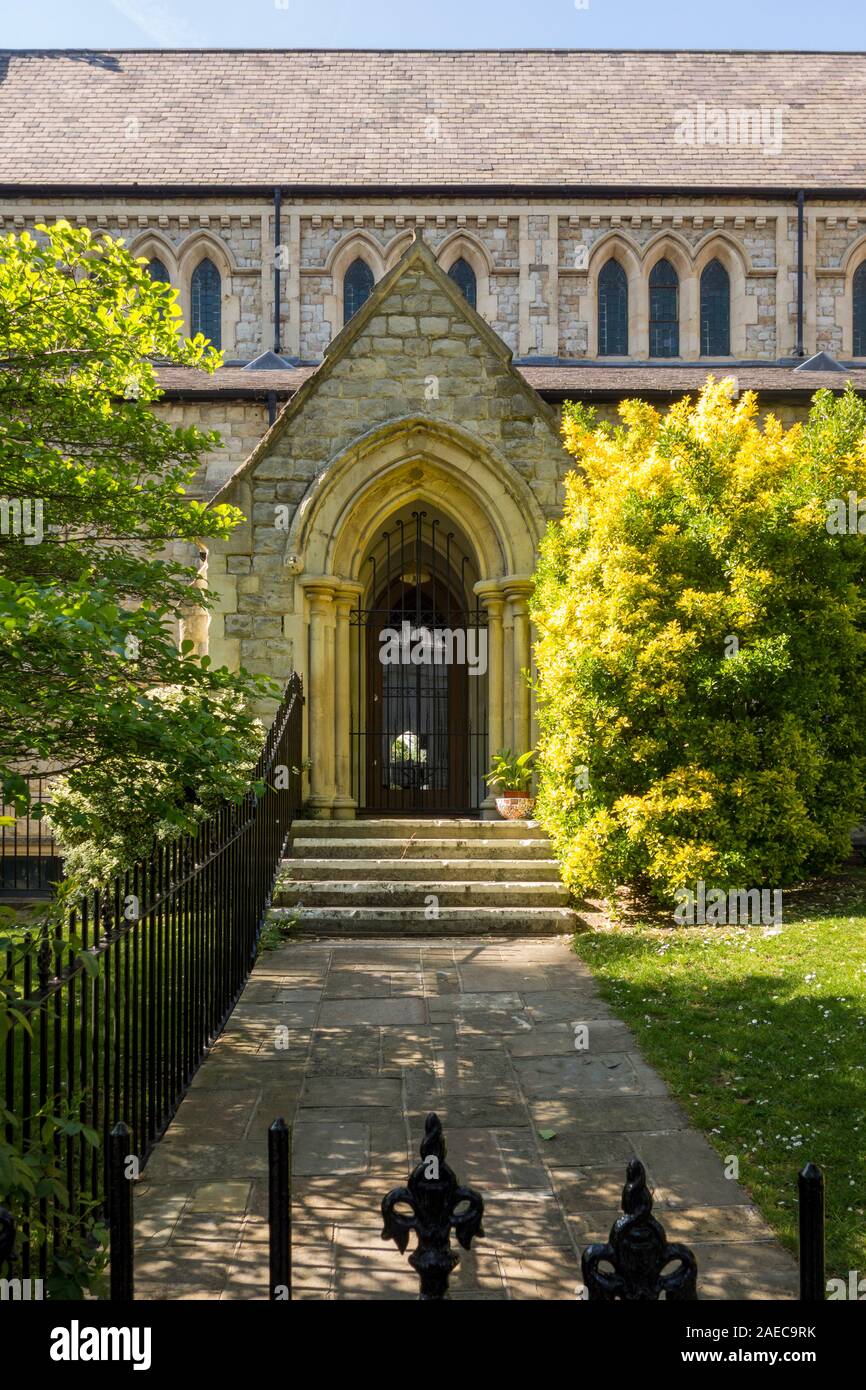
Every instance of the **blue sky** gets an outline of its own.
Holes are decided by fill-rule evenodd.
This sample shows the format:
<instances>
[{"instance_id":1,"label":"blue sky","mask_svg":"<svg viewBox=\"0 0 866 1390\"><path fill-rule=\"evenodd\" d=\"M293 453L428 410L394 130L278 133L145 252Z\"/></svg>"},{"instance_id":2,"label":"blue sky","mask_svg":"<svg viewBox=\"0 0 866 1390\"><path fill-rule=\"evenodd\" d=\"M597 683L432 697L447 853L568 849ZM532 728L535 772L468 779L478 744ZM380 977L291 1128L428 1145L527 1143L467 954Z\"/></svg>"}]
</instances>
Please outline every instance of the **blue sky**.
<instances>
[{"instance_id":1,"label":"blue sky","mask_svg":"<svg viewBox=\"0 0 866 1390\"><path fill-rule=\"evenodd\" d=\"M861 0L678 0L492 0L439 0L430 5L404 0L173 0L41 0L37 4L12 6L8 0L0 32L2 47L377 47L464 48L491 47L768 48L804 49L841 48L866 51L866 7Z\"/></svg>"}]
</instances>

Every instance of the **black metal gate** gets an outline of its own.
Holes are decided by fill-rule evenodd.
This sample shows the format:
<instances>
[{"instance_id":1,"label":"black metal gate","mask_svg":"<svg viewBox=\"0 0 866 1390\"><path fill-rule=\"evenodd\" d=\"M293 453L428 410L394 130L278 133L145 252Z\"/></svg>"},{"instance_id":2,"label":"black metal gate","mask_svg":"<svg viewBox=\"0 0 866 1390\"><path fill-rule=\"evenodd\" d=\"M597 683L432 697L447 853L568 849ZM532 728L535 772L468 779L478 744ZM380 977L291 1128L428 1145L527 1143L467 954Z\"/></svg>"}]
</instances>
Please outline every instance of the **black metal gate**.
<instances>
[{"instance_id":1,"label":"black metal gate","mask_svg":"<svg viewBox=\"0 0 866 1390\"><path fill-rule=\"evenodd\" d=\"M384 531L368 559L367 587L351 617L355 667L351 731L353 795L362 814L477 814L485 793L483 779L487 766L487 620L473 590L479 576L469 545L454 527L417 509Z\"/></svg>"}]
</instances>

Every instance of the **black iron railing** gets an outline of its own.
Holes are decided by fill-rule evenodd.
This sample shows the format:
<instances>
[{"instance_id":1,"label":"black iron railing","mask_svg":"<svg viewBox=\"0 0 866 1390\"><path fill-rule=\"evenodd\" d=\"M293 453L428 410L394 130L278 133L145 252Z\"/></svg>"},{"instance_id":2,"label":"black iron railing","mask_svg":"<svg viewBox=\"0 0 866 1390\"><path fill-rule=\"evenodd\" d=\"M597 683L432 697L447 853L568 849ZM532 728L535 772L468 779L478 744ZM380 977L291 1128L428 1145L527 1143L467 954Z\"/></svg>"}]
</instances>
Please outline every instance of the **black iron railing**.
<instances>
[{"instance_id":1,"label":"black iron railing","mask_svg":"<svg viewBox=\"0 0 866 1390\"><path fill-rule=\"evenodd\" d=\"M7 1034L0 1061L5 1109L18 1120L7 1125L7 1141L34 1155L45 1140L44 1116L74 1119L48 1139L73 1217L102 1208L109 1191L110 1133L119 1121L129 1127L128 1154L139 1169L174 1115L194 1073L234 1007L255 959L260 931L292 820L301 805L301 682L295 675L286 689L252 778L267 786L261 797L250 791L240 803L227 803L197 831L157 847L152 857L115 879L106 891L88 894L68 917L29 949L7 952L5 985L14 989L30 1027L14 1026ZM47 1196L16 1210L15 1272L19 1278L46 1277L63 1246L63 1222L52 1219Z\"/></svg>"},{"instance_id":2,"label":"black iron railing","mask_svg":"<svg viewBox=\"0 0 866 1390\"><path fill-rule=\"evenodd\" d=\"M393 1240L402 1254L414 1234L415 1247L408 1260L418 1276L421 1301L447 1299L450 1277L460 1259L451 1245L452 1234L466 1251L476 1237L484 1238L485 1203L482 1194L461 1185L446 1160L446 1144L438 1116L431 1112L426 1119L420 1157L405 1185L391 1190L381 1201L383 1241ZM634 1157L627 1165L621 1215L614 1221L607 1243L585 1246L581 1260L582 1284L575 1285L575 1298L595 1302L694 1301L698 1296L698 1266L693 1252L685 1245L669 1243L662 1225L653 1213L653 1198L643 1164ZM272 1301L292 1300L292 1130L281 1117L267 1131L269 1245L267 1288L262 1277L262 1296ZM127 1160L131 1138L125 1125L117 1124L111 1132L109 1150L111 1302L128 1302L134 1300L134 1253L133 1184L128 1181ZM824 1175L816 1165L808 1162L798 1175L800 1301L819 1302L826 1298L824 1235ZM16 1234L11 1214L0 1207L0 1267L14 1246Z\"/></svg>"},{"instance_id":3,"label":"black iron railing","mask_svg":"<svg viewBox=\"0 0 866 1390\"><path fill-rule=\"evenodd\" d=\"M0 824L0 899L25 899L50 897L53 885L62 878L62 861L53 835L43 819L17 816L13 806L0 803L0 815L15 816L10 825ZM30 799L33 806L44 806L50 801L49 786L50 776L30 778Z\"/></svg>"},{"instance_id":4,"label":"black iron railing","mask_svg":"<svg viewBox=\"0 0 866 1390\"><path fill-rule=\"evenodd\" d=\"M383 1240L393 1240L403 1254L413 1234L417 1243L408 1260L418 1275L421 1301L447 1299L450 1276L460 1259L451 1246L452 1233L466 1251L475 1237L483 1237L484 1199L477 1191L461 1186L446 1160L446 1146L439 1117L431 1112L426 1119L419 1162L405 1185L392 1190L382 1198ZM622 1214L614 1221L607 1243L593 1243L583 1249L581 1261L582 1282L574 1296L593 1302L695 1301L698 1296L698 1267L693 1251L683 1244L668 1242L663 1226L653 1214L653 1199L643 1162L633 1157L628 1164L622 1196ZM798 1176L800 1301L823 1301L826 1296L824 1233L824 1175L815 1163L807 1163Z\"/></svg>"}]
</instances>

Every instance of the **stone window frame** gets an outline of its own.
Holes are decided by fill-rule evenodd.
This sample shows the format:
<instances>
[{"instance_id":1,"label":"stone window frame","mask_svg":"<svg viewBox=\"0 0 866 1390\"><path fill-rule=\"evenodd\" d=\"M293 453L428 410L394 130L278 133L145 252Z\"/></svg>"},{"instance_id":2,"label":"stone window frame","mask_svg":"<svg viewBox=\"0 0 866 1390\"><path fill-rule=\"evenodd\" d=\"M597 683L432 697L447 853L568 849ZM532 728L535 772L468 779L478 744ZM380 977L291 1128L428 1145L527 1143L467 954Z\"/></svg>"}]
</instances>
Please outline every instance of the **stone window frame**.
<instances>
[{"instance_id":1,"label":"stone window frame","mask_svg":"<svg viewBox=\"0 0 866 1390\"><path fill-rule=\"evenodd\" d=\"M858 361L865 361L864 357L854 358L853 315L854 311L853 292L854 276L866 260L866 233L854 240L845 252L839 274L843 281L843 291L836 299L836 325L841 328L842 346L840 356Z\"/></svg>"},{"instance_id":2,"label":"stone window frame","mask_svg":"<svg viewBox=\"0 0 866 1390\"><path fill-rule=\"evenodd\" d=\"M590 250L585 290L579 312L588 327L588 358L598 359L598 276L609 258L616 259L626 272L628 287L628 357L604 357L605 361L649 360L649 277L654 265L661 259L669 259L679 278L680 355L668 361L701 361L699 311L701 274L710 261L717 258L729 274L731 297L731 352L729 360L733 361L745 355L747 325L757 319L757 301L745 292L752 265L747 249L727 233L713 229L693 248L684 238L669 230L662 230L642 246L621 230L608 230L595 240Z\"/></svg>"},{"instance_id":3,"label":"stone window frame","mask_svg":"<svg viewBox=\"0 0 866 1390\"><path fill-rule=\"evenodd\" d=\"M361 259L367 264L373 274L374 286L382 279L386 272L386 262L381 245L371 234L362 229L356 229L341 238L332 249L325 263L325 274L330 277L331 289L325 291L323 308L325 321L330 325L330 340L334 339L343 328L344 308L343 285L346 272L356 259Z\"/></svg>"},{"instance_id":4,"label":"stone window frame","mask_svg":"<svg viewBox=\"0 0 866 1390\"><path fill-rule=\"evenodd\" d=\"M700 285L702 273L713 260L718 260L728 274L730 297L729 307L730 321L730 353L722 358L707 354L707 360L734 361L746 355L746 326L757 321L757 300L746 292L748 278L751 272L751 263L746 247L723 231L713 230L702 239L694 250L693 268L696 318L693 326L689 324L690 336L694 330L696 359L701 360L700 345Z\"/></svg>"},{"instance_id":5,"label":"stone window frame","mask_svg":"<svg viewBox=\"0 0 866 1390\"><path fill-rule=\"evenodd\" d=\"M373 292L376 283L373 271L363 257L357 256L349 265L341 279L342 290L344 327L356 314ZM347 294L353 295L354 307L347 305Z\"/></svg>"},{"instance_id":6,"label":"stone window frame","mask_svg":"<svg viewBox=\"0 0 866 1390\"><path fill-rule=\"evenodd\" d=\"M600 236L591 247L587 270L587 284L585 306L580 312L588 325L588 356L595 359L601 356L598 349L598 277L608 260L615 259L626 273L628 292L628 354L624 357L604 356L606 362L625 361L646 356L646 351L641 351L648 339L647 311L643 308L645 289L640 247L628 237L617 231L609 231Z\"/></svg>"},{"instance_id":7,"label":"stone window frame","mask_svg":"<svg viewBox=\"0 0 866 1390\"><path fill-rule=\"evenodd\" d=\"M221 276L221 316L222 352L228 358L234 353L236 345L236 329L240 313L240 300L234 290L233 278L237 267L230 248L222 239L205 230L199 230L191 234L182 242L177 251L178 267L178 286L184 325L189 325L191 321L191 284L194 271L203 260L210 258Z\"/></svg>"},{"instance_id":8,"label":"stone window frame","mask_svg":"<svg viewBox=\"0 0 866 1390\"><path fill-rule=\"evenodd\" d=\"M496 296L492 293L490 282L496 268L488 248L471 233L461 228L453 231L447 235L435 250L437 260L445 275L457 260L464 259L474 272L476 280L476 301L475 310L490 324L497 318L498 304Z\"/></svg>"},{"instance_id":9,"label":"stone window frame","mask_svg":"<svg viewBox=\"0 0 866 1390\"><path fill-rule=\"evenodd\" d=\"M387 273L391 271L414 240L414 233L408 229L403 229L395 234L388 243L384 250L383 255L384 272Z\"/></svg>"},{"instance_id":10,"label":"stone window frame","mask_svg":"<svg viewBox=\"0 0 866 1390\"><path fill-rule=\"evenodd\" d=\"M155 258L159 259L165 266L172 288L179 289L179 273L176 250L166 238L156 231L146 231L136 238L129 247L130 254L137 259L145 259L148 263Z\"/></svg>"},{"instance_id":11,"label":"stone window frame","mask_svg":"<svg viewBox=\"0 0 866 1390\"><path fill-rule=\"evenodd\" d=\"M650 278L655 266L665 259L671 265L678 279L678 352L676 356L652 359L661 362L674 362L699 358L698 309L694 271L690 248L684 240L672 233L664 231L650 240L644 250L642 298L641 337L642 357L649 361L650 335Z\"/></svg>"},{"instance_id":12,"label":"stone window frame","mask_svg":"<svg viewBox=\"0 0 866 1390\"><path fill-rule=\"evenodd\" d=\"M646 283L647 324L646 351L649 345L648 318L649 276L658 259L667 258L675 268L680 280L680 358L664 360L685 361L720 360L715 358L702 359L700 339L700 279L705 268L714 259L719 261L728 273L730 285L730 354L722 360L733 362L746 355L746 325L757 321L757 300L746 292L748 279L752 268L746 247L723 230L711 229L693 248L685 239L671 231L662 231L648 242L643 255Z\"/></svg>"},{"instance_id":13,"label":"stone window frame","mask_svg":"<svg viewBox=\"0 0 866 1390\"><path fill-rule=\"evenodd\" d=\"M600 267L596 282L596 319L599 347L599 356L614 357L628 357L628 320L629 298L628 275L621 262L612 254ZM605 337L619 337L620 331L624 328L623 347L601 351L602 331L602 310L604 305L605 311ZM621 311L623 306L626 311L623 325ZM624 291L624 305L619 304Z\"/></svg>"}]
</instances>

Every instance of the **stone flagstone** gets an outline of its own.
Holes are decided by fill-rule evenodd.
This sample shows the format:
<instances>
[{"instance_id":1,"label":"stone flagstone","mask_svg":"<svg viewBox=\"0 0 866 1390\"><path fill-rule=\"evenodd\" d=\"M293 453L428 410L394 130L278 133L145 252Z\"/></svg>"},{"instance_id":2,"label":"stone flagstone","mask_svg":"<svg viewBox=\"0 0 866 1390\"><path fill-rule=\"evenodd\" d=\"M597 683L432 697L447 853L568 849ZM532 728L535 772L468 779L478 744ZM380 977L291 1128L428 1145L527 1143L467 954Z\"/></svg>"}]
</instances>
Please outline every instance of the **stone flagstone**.
<instances>
[{"instance_id":1,"label":"stone flagstone","mask_svg":"<svg viewBox=\"0 0 866 1390\"><path fill-rule=\"evenodd\" d=\"M485 1199L484 1235L462 1259L451 1283L454 1299L575 1299L580 1286L580 1252L586 1244L606 1238L619 1206L627 1161L635 1154L643 1160L668 1237L691 1244L698 1260L700 1296L717 1299L796 1298L797 1271L739 1185L725 1178L721 1161L640 1055L629 1029L613 1016L566 938L484 938L431 942L358 939L299 941L262 956L225 1032L216 1043L136 1189L136 1294L141 1299L265 1299L268 1280L266 1143L269 1124L280 1114L294 1124L293 1279L297 1299L415 1299L418 1279L391 1243L381 1241L380 1198L411 1171L428 1110L439 1112L458 1180L479 1188ZM588 1047L576 1051L574 1024L586 1025Z\"/></svg>"}]
</instances>

